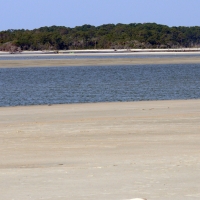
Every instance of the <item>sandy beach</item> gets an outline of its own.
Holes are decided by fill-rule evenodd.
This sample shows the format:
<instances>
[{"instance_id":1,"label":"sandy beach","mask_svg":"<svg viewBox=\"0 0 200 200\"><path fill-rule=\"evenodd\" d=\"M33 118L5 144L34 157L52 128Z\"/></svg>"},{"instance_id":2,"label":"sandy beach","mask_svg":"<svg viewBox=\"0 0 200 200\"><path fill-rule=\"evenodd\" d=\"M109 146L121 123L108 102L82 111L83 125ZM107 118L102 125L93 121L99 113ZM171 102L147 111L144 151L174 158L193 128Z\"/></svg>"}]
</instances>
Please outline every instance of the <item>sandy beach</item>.
<instances>
[{"instance_id":1,"label":"sandy beach","mask_svg":"<svg viewBox=\"0 0 200 200\"><path fill-rule=\"evenodd\" d=\"M4 55L9 60L0 60L0 68L5 68L28 67L45 67L68 66L85 66L120 65L132 65L155 64L193 64L200 63L200 52L147 52L142 52L133 53L135 52L129 53L85 53L63 54L38 54L35 52L30 53L30 52L25 53L21 54L8 54ZM156 57L137 58L139 57L133 58L117 58L117 55L125 56L128 55L143 56L153 55ZM42 58L46 56L50 56L58 57L55 59L31 59L32 56L36 56ZM80 58L77 56L88 56L92 57L97 56L104 56L104 58L91 58L87 59ZM29 59L10 59L9 58L13 58L17 57L29 57ZM65 59L61 58L64 56L71 56L76 59L71 59L69 58ZM158 57L162 55L172 56L174 57ZM107 56L116 56L116 58L108 58L110 57L105 58ZM3 53L0 57L0 59L3 55Z\"/></svg>"},{"instance_id":2,"label":"sandy beach","mask_svg":"<svg viewBox=\"0 0 200 200\"><path fill-rule=\"evenodd\" d=\"M191 200L200 199L200 135L200 100L179 100L173 101L126 102L58 105L47 106L0 107L0 189L0 200L22 200L33 199L64 200L69 199L78 200L83 199L91 200L98 199L121 200L137 198L145 198L149 200Z\"/></svg>"},{"instance_id":3,"label":"sandy beach","mask_svg":"<svg viewBox=\"0 0 200 200\"><path fill-rule=\"evenodd\" d=\"M0 68L6 68L27 67L45 67L66 66L92 66L113 65L133 65L154 64L191 64L200 63L200 57L178 57L176 58L133 58L117 58L111 59L113 58L99 59L60 59L44 60L46 59L38 60L0 60Z\"/></svg>"}]
</instances>

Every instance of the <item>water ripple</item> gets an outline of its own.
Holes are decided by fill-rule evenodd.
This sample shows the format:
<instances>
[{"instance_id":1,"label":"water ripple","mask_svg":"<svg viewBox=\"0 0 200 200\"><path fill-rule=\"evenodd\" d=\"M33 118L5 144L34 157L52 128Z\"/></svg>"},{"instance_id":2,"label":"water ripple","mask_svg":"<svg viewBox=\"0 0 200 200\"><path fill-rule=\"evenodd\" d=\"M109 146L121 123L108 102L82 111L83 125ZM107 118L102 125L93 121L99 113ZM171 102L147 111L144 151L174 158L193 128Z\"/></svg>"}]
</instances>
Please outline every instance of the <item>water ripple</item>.
<instances>
[{"instance_id":1,"label":"water ripple","mask_svg":"<svg viewBox=\"0 0 200 200\"><path fill-rule=\"evenodd\" d=\"M200 65L196 64L178 64L174 65L158 65L112 66L64 67L34 68L24 68L0 69L0 106L34 105L45 104L83 103L84 102L102 102L125 101L161 100L178 99L193 99L200 98Z\"/></svg>"}]
</instances>

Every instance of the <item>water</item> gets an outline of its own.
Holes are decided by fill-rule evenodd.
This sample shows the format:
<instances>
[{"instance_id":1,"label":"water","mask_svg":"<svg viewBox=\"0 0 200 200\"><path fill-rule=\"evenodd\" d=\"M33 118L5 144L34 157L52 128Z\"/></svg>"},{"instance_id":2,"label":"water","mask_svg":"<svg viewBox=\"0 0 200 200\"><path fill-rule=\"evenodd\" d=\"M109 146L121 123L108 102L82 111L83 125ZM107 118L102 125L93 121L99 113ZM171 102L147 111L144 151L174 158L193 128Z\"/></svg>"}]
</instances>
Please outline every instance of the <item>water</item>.
<instances>
[{"instance_id":1,"label":"water","mask_svg":"<svg viewBox=\"0 0 200 200\"><path fill-rule=\"evenodd\" d=\"M36 105L45 104L83 103L86 102L102 102L125 101L163 100L178 99L195 99L200 98L200 64L178 64L176 65L158 65L112 66L65 67L29 68L22 68L0 69L0 106Z\"/></svg>"},{"instance_id":2,"label":"water","mask_svg":"<svg viewBox=\"0 0 200 200\"><path fill-rule=\"evenodd\" d=\"M0 60L42 60L46 59L50 60L61 59L96 59L115 58L133 58L131 59L138 58L170 58L191 57L189 58L195 57L199 57L200 55L199 53L176 53L162 54L141 53L128 54L124 53L118 55L116 54L110 54L108 53L103 55L96 53L98 54L93 53L93 55L81 54L83 55L58 55L54 54L48 55L42 54L39 56L33 54L33 55L14 54L2 55L0 55Z\"/></svg>"}]
</instances>

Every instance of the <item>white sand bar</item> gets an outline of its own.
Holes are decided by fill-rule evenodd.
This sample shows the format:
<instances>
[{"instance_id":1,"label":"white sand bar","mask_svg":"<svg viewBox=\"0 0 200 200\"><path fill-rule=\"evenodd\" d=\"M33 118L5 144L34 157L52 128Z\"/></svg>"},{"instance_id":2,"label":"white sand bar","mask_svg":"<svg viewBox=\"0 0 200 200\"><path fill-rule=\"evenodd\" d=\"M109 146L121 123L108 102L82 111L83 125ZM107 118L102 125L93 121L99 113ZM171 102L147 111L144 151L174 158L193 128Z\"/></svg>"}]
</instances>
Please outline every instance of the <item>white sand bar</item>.
<instances>
[{"instance_id":1,"label":"white sand bar","mask_svg":"<svg viewBox=\"0 0 200 200\"><path fill-rule=\"evenodd\" d=\"M0 107L0 200L26 200L31 199L66 200L121 200L139 198L150 200L200 200L200 100L180 100L176 101L162 101L82 104L16 107Z\"/></svg>"}]
</instances>

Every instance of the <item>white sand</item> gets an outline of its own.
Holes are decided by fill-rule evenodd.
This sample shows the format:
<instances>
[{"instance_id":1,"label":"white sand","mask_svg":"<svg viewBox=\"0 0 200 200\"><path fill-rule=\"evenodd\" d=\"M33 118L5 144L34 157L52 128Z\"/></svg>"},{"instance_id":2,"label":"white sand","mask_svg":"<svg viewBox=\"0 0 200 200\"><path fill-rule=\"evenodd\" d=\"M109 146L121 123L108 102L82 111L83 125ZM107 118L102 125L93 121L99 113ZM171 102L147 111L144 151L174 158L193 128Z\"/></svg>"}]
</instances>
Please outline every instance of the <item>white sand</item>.
<instances>
[{"instance_id":1,"label":"white sand","mask_svg":"<svg viewBox=\"0 0 200 200\"><path fill-rule=\"evenodd\" d=\"M115 103L74 104L70 105L11 107L0 108L0 200L20 200L35 199L62 200L70 199L77 200L100 200L104 199L113 200L121 200L139 198L145 198L149 200L193 200L200 199L200 109L200 100L190 100L186 101L159 101Z\"/></svg>"}]
</instances>

